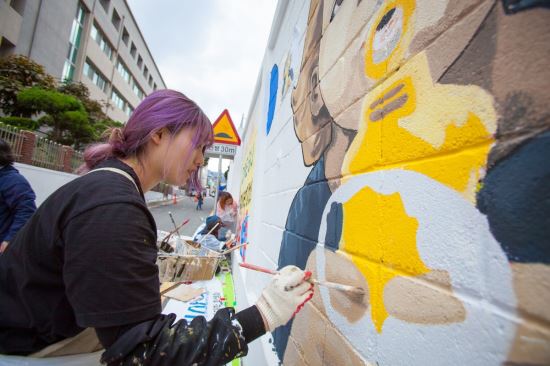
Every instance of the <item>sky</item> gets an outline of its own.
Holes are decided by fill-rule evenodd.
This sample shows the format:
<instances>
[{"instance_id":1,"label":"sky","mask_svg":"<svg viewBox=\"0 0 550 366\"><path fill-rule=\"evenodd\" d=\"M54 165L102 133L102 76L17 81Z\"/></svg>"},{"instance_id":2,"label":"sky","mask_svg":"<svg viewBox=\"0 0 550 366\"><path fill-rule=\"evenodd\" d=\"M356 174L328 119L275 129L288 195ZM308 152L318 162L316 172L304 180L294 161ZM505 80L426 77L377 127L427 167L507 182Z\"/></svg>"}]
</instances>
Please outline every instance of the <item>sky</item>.
<instances>
[{"instance_id":1,"label":"sky","mask_svg":"<svg viewBox=\"0 0 550 366\"><path fill-rule=\"evenodd\" d=\"M213 122L227 108L237 129L240 125L242 116L247 113L266 46L276 6L278 0L203 0L199 1L185 0L127 0L129 5L159 69L167 87L181 91L196 102ZM217 170L218 165L217 159L209 159L209 170ZM229 161L224 160L222 171L225 171Z\"/></svg>"}]
</instances>

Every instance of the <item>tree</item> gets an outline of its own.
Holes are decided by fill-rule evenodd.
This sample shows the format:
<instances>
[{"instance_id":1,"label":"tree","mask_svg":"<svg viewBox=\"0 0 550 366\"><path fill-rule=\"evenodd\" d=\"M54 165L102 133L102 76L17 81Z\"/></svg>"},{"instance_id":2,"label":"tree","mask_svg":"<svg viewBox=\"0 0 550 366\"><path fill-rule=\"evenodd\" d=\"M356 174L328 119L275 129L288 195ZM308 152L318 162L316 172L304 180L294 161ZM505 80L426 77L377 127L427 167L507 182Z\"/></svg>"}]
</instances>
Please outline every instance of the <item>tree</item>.
<instances>
[{"instance_id":1,"label":"tree","mask_svg":"<svg viewBox=\"0 0 550 366\"><path fill-rule=\"evenodd\" d=\"M73 96L80 100L88 114L91 121L97 121L104 120L108 119L107 115L103 112L103 108L102 104L95 100L90 99L90 95L89 90L83 83L79 82L74 82L66 81L57 88L59 92Z\"/></svg>"},{"instance_id":2,"label":"tree","mask_svg":"<svg viewBox=\"0 0 550 366\"><path fill-rule=\"evenodd\" d=\"M58 87L58 91L76 97L83 105L88 115L90 127L93 131L93 140L99 140L107 129L114 127L124 127L123 123L110 119L103 111L103 105L99 102L91 99L90 96L89 90L82 82L65 82Z\"/></svg>"},{"instance_id":3,"label":"tree","mask_svg":"<svg viewBox=\"0 0 550 366\"><path fill-rule=\"evenodd\" d=\"M0 108L4 114L9 115L22 116L17 107L17 95L21 89L31 87L39 87L43 89L55 89L55 81L53 77L45 72L44 67L28 58L20 55L13 55L4 58L0 58Z\"/></svg>"},{"instance_id":4,"label":"tree","mask_svg":"<svg viewBox=\"0 0 550 366\"><path fill-rule=\"evenodd\" d=\"M0 122L13 126L17 127L21 129L35 131L38 127L38 122L29 118L13 116L8 116L6 117L0 117Z\"/></svg>"},{"instance_id":5,"label":"tree","mask_svg":"<svg viewBox=\"0 0 550 366\"><path fill-rule=\"evenodd\" d=\"M40 127L50 127L49 137L56 142L72 145L75 149L80 149L82 145L99 140L107 129L113 127L123 127L122 123L110 119L103 111L103 105L99 102L91 99L88 88L82 83L65 82L57 87L54 78L45 72L43 67L26 57L19 55L15 55L0 59L0 108L7 117L5 122L16 126L34 130ZM39 114L44 114L33 123L31 117L35 118Z\"/></svg>"},{"instance_id":6,"label":"tree","mask_svg":"<svg viewBox=\"0 0 550 366\"><path fill-rule=\"evenodd\" d=\"M75 145L75 148L79 148L81 144L93 141L94 137L94 129L89 125L88 115L82 104L76 97L68 95L52 90L47 90L36 87L32 87L20 91L17 97L17 105L24 115L31 115L43 112L46 114L37 120L41 126L49 126L52 130L48 133L48 137L52 140L59 143L69 145Z\"/></svg>"}]
</instances>

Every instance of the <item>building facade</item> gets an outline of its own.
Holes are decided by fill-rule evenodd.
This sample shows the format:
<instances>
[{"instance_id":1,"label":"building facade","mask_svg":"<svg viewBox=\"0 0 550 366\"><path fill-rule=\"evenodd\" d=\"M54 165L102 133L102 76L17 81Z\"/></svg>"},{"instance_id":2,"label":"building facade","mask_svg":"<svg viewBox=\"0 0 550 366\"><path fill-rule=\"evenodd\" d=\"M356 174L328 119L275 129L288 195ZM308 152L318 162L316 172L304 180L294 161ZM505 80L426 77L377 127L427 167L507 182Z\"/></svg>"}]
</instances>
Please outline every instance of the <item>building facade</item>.
<instances>
[{"instance_id":1,"label":"building facade","mask_svg":"<svg viewBox=\"0 0 550 366\"><path fill-rule=\"evenodd\" d=\"M12 54L20 54L26 56L43 65L48 73L60 80L80 81L88 87L92 98L105 104L104 110L109 117L122 122L126 122L134 109L146 95L159 88L166 88L164 81L126 0L0 0L0 57Z\"/></svg>"}]
</instances>

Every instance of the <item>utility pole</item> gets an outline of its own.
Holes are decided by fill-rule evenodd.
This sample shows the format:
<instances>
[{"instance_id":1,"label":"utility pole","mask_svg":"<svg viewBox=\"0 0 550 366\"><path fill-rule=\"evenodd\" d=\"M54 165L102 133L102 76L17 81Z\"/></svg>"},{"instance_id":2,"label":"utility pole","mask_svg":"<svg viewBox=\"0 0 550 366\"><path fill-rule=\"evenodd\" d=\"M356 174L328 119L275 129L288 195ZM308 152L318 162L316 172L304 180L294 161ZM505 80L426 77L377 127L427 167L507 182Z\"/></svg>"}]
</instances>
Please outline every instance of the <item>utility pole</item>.
<instances>
[{"instance_id":1,"label":"utility pole","mask_svg":"<svg viewBox=\"0 0 550 366\"><path fill-rule=\"evenodd\" d=\"M216 214L217 203L219 195L219 188L221 183L221 179L222 159L222 154L220 153L218 159L219 157L218 168L217 185L216 190L214 206L214 213Z\"/></svg>"}]
</instances>

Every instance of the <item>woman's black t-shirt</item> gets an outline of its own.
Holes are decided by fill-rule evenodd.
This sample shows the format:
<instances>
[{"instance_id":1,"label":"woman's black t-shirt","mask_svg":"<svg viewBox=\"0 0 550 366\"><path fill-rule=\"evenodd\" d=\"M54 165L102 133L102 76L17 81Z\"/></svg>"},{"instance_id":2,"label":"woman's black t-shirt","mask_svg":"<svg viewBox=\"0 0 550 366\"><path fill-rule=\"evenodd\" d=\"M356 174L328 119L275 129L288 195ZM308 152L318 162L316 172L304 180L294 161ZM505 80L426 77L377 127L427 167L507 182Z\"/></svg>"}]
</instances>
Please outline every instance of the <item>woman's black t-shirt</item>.
<instances>
[{"instance_id":1,"label":"woman's black t-shirt","mask_svg":"<svg viewBox=\"0 0 550 366\"><path fill-rule=\"evenodd\" d=\"M15 354L30 354L58 341L75 335L87 327L111 327L140 322L157 316L161 311L158 272L156 264L156 224L146 206L143 195L126 176L107 171L97 171L73 180L56 191L44 202L17 235L0 258L0 353ZM110 159L97 166L118 168L128 173L140 188L139 179L131 168L117 159Z\"/></svg>"}]
</instances>

